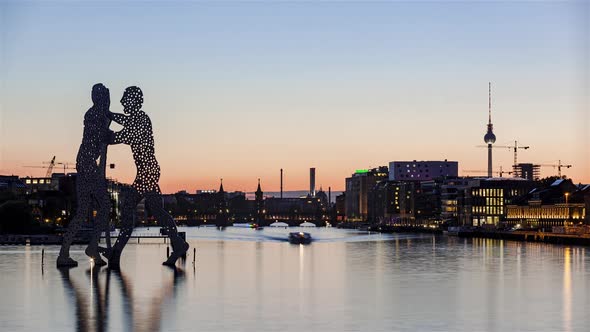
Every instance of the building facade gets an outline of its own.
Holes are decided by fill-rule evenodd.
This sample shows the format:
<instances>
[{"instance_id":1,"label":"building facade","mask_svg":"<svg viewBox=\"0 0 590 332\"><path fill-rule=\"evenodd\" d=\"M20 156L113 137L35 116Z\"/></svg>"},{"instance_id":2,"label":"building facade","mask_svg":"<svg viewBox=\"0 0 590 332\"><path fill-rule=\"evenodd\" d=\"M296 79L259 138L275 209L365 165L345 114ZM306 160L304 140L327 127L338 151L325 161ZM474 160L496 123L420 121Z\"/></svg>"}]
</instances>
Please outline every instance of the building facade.
<instances>
[{"instance_id":1,"label":"building facade","mask_svg":"<svg viewBox=\"0 0 590 332\"><path fill-rule=\"evenodd\" d=\"M458 177L452 178L444 179L441 185L440 199L441 207L440 217L442 222L446 222L452 224L457 224L458 220L458 200L461 192L463 192L468 185L471 178Z\"/></svg>"},{"instance_id":2,"label":"building facade","mask_svg":"<svg viewBox=\"0 0 590 332\"><path fill-rule=\"evenodd\" d=\"M457 203L457 211L460 224L466 226L500 226L505 219L507 213L506 208L515 198L525 195L536 186L535 182L516 178L476 178L469 181L466 187L458 194Z\"/></svg>"},{"instance_id":3,"label":"building facade","mask_svg":"<svg viewBox=\"0 0 590 332\"><path fill-rule=\"evenodd\" d=\"M540 177L540 165L529 163L520 163L513 166L513 173L515 177L517 177L532 181L537 181Z\"/></svg>"},{"instance_id":4,"label":"building facade","mask_svg":"<svg viewBox=\"0 0 590 332\"><path fill-rule=\"evenodd\" d=\"M0 192L4 192L9 193L17 197L21 197L26 194L27 188L24 182L17 176L6 176L0 175Z\"/></svg>"},{"instance_id":5,"label":"building facade","mask_svg":"<svg viewBox=\"0 0 590 332\"><path fill-rule=\"evenodd\" d=\"M415 161L394 161L389 163L389 181L427 181L442 177L458 177L458 161Z\"/></svg>"},{"instance_id":6,"label":"building facade","mask_svg":"<svg viewBox=\"0 0 590 332\"><path fill-rule=\"evenodd\" d=\"M369 214L369 204L368 204L370 192L378 182L388 179L388 171L387 166L383 166L371 169L358 170L350 177L346 178L346 193L345 197L346 203L345 212L347 221L367 221Z\"/></svg>"},{"instance_id":7,"label":"building facade","mask_svg":"<svg viewBox=\"0 0 590 332\"><path fill-rule=\"evenodd\" d=\"M369 196L369 221L392 224L407 225L412 225L425 224L439 221L441 209L440 188L443 179L426 181L382 181L376 184Z\"/></svg>"},{"instance_id":8,"label":"building facade","mask_svg":"<svg viewBox=\"0 0 590 332\"><path fill-rule=\"evenodd\" d=\"M575 186L571 180L565 180L561 179L544 188L536 188L507 206L506 224L511 226L520 225L521 227L542 228L557 226L567 226L585 222L587 211L585 197L590 188L589 186L581 187Z\"/></svg>"}]
</instances>

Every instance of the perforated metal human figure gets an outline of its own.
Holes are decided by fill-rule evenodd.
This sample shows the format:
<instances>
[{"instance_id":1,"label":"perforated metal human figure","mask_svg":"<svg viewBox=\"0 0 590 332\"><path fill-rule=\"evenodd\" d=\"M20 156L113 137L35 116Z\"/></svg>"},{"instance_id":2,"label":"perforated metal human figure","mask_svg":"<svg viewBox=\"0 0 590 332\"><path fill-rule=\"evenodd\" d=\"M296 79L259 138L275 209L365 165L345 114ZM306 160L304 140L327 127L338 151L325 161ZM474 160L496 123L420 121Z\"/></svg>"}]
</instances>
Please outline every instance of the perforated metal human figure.
<instances>
[{"instance_id":1,"label":"perforated metal human figure","mask_svg":"<svg viewBox=\"0 0 590 332\"><path fill-rule=\"evenodd\" d=\"M122 130L113 134L110 144L125 144L130 145L137 170L136 177L130 190L124 195L122 205L122 225L120 233L112 249L105 254L109 261L109 266L118 266L123 249L128 241L134 226L134 213L139 202L144 198L146 206L165 229L170 239L173 251L163 265L174 265L177 259L185 254L190 246L178 234L174 220L163 208L160 188L158 183L160 176L160 168L155 156L153 135L151 121L148 115L141 110L143 102L143 94L140 88L132 86L126 89L121 100L125 114L109 113L110 118L115 122L123 126Z\"/></svg>"},{"instance_id":2,"label":"perforated metal human figure","mask_svg":"<svg viewBox=\"0 0 590 332\"><path fill-rule=\"evenodd\" d=\"M77 177L76 181L77 201L77 210L64 236L57 262L57 267L70 266L77 266L77 262L70 257L69 250L74 237L84 221L88 219L93 207L93 202L96 203L97 213L91 240L85 252L89 257L93 258L95 264L100 265L106 264L100 257L98 249L98 242L102 231L107 229L111 204L107 189L104 167L100 168L96 161L101 158L100 164L104 164L102 158L106 157L107 139L110 132L108 128L110 121L106 114L109 112L110 100L109 90L101 83L92 86L92 95L93 106L84 114L84 126L82 142L78 151L76 163Z\"/></svg>"}]
</instances>

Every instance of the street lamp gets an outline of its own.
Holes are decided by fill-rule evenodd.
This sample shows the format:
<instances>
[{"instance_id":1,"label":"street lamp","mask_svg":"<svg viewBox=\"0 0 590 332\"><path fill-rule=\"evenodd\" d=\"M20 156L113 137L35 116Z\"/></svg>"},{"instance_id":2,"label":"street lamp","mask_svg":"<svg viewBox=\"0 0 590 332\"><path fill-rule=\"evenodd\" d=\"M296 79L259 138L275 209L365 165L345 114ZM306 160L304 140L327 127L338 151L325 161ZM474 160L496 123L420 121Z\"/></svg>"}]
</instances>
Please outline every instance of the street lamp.
<instances>
[{"instance_id":1,"label":"street lamp","mask_svg":"<svg viewBox=\"0 0 590 332\"><path fill-rule=\"evenodd\" d=\"M567 192L565 193L564 194L565 198L565 202L567 214L566 218L564 222L564 226L566 226L570 216L570 212L568 203L568 199L570 194L571 193Z\"/></svg>"}]
</instances>

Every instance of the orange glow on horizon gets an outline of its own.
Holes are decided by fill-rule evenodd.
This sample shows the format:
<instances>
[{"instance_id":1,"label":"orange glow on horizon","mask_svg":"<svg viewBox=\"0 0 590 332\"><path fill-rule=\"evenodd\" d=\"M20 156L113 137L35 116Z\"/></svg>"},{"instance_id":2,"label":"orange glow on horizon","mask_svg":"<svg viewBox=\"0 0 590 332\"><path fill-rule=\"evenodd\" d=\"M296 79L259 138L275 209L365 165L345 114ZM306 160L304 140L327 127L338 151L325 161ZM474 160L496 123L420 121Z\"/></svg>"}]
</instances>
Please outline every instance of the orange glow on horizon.
<instances>
[{"instance_id":1,"label":"orange glow on horizon","mask_svg":"<svg viewBox=\"0 0 590 332\"><path fill-rule=\"evenodd\" d=\"M184 189L191 194L200 189L219 189L220 178L223 178L224 190L229 191L255 192L257 185L257 179L260 178L262 190L266 192L278 192L280 188L280 182L279 167L275 169L249 169L242 172L223 170L216 171L215 169L197 170L193 173L181 168L174 167L168 172L167 167L163 166L160 186L163 193L174 193ZM366 164L361 164L356 167L349 166L336 169L323 168L313 164L316 168L316 190L322 189L327 192L329 187L334 191L345 191L345 178L350 176L356 169L367 168ZM297 169L290 169L284 168L284 191L309 190L309 168L301 167ZM42 168L24 168L21 163L4 163L0 169L0 175L17 175L22 177L29 176L40 177L45 175L46 170ZM135 175L135 167L132 162L118 163L114 171L107 168L107 176L123 183L132 183ZM574 167L561 172L568 177L573 179L574 183L590 183L590 177L583 172L587 169L578 169ZM480 174L462 173L464 169L482 169L481 165L465 166L459 161L459 176L472 176ZM541 177L556 175L557 171L550 167L542 168ZM54 172L64 172L56 166ZM388 162L384 162L379 165L388 165ZM481 160L478 164L482 164L486 160ZM67 170L67 172L75 172L75 170ZM32 161L25 164L34 164Z\"/></svg>"}]
</instances>

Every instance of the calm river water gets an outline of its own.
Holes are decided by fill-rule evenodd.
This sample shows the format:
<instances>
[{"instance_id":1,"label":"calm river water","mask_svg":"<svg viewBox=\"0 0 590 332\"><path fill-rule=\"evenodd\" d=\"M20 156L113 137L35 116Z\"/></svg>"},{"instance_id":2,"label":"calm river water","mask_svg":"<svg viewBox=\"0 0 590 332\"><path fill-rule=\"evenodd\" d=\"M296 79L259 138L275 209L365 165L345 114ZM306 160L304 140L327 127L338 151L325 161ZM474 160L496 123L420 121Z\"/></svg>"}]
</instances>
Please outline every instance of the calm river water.
<instances>
[{"instance_id":1,"label":"calm river water","mask_svg":"<svg viewBox=\"0 0 590 332\"><path fill-rule=\"evenodd\" d=\"M60 271L54 266L59 247L55 246L0 246L0 331L7 331L280 331L590 331L590 254L588 248L413 234L381 235L334 229L315 229L310 231L317 241L305 246L292 245L285 241L288 232L295 229L266 229L262 231L234 228L219 231L215 229L185 228L191 247L187 261L175 270L161 265L166 256L166 246L161 240L143 241L139 245L132 239L123 256L121 272L110 271L106 268L93 268L83 253L83 246L74 247L72 256L80 262L79 267ZM45 248L45 266L41 267L41 251ZM196 262L193 266L192 247L197 249Z\"/></svg>"}]
</instances>

